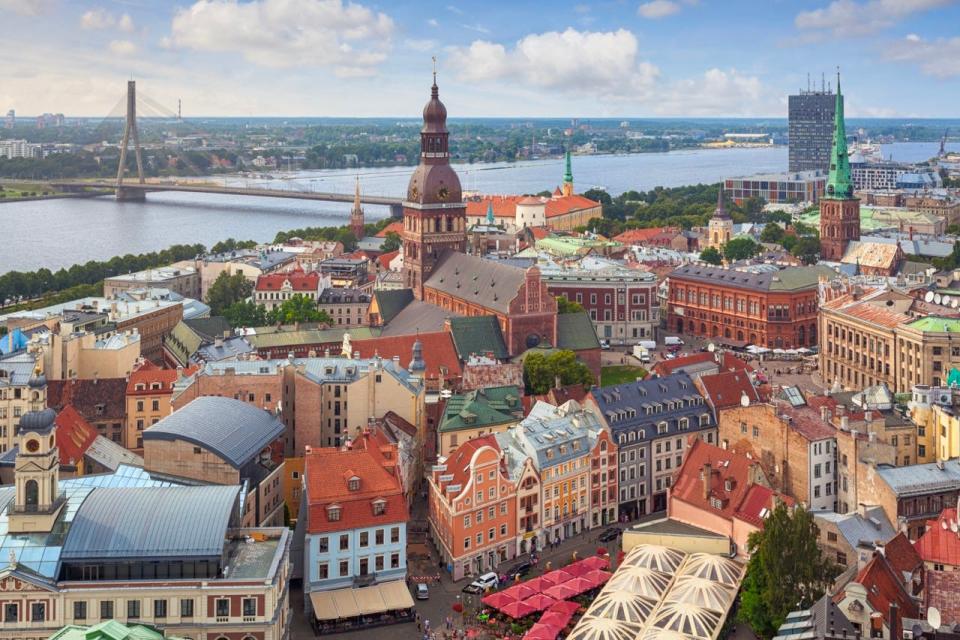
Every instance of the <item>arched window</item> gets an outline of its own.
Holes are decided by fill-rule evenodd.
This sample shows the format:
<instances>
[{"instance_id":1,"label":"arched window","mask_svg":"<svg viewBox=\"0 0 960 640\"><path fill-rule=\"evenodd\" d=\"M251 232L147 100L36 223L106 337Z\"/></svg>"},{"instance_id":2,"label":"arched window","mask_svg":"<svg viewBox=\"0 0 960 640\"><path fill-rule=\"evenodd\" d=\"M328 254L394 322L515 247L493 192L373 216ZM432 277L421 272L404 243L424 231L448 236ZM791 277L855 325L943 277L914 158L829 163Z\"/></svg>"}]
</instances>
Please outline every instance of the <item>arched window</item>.
<instances>
[{"instance_id":1,"label":"arched window","mask_svg":"<svg viewBox=\"0 0 960 640\"><path fill-rule=\"evenodd\" d=\"M39 494L39 489L37 481L31 479L26 482L25 489L25 506L30 507L34 507L38 506Z\"/></svg>"}]
</instances>

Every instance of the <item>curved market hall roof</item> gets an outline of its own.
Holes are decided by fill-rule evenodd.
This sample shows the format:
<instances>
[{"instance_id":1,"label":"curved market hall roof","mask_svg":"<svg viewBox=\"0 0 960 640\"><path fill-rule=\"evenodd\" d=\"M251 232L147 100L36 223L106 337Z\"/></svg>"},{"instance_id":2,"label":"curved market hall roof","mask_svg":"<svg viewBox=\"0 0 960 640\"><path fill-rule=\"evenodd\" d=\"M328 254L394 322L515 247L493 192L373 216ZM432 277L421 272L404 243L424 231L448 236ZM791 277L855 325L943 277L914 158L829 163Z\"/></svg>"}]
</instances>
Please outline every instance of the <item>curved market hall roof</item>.
<instances>
[{"instance_id":1,"label":"curved market hall roof","mask_svg":"<svg viewBox=\"0 0 960 640\"><path fill-rule=\"evenodd\" d=\"M625 557L622 566L633 566L644 567L665 573L673 574L685 558L685 554L679 551L662 546L645 544L634 547Z\"/></svg>"}]
</instances>

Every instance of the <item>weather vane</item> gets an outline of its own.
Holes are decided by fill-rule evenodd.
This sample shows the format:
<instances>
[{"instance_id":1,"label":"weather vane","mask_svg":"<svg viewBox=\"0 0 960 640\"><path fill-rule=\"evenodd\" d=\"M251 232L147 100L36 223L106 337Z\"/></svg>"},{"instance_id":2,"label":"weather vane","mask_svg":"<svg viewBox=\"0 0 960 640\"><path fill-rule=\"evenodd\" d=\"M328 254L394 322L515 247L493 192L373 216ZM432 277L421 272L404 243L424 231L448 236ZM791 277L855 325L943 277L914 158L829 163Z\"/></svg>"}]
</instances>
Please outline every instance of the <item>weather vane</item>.
<instances>
[{"instance_id":1,"label":"weather vane","mask_svg":"<svg viewBox=\"0 0 960 640\"><path fill-rule=\"evenodd\" d=\"M433 70L433 80L435 85L436 83L436 77L437 73L436 64L437 61L436 56L432 56Z\"/></svg>"}]
</instances>

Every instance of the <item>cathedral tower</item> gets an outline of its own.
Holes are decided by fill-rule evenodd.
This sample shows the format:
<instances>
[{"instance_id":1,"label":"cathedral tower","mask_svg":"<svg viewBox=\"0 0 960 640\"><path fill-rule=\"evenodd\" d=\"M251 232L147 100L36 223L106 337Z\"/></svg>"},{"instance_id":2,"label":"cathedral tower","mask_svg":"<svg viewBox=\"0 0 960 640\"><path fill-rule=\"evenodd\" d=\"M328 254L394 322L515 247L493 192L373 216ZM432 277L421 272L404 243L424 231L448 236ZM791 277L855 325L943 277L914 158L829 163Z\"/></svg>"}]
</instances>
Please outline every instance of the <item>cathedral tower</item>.
<instances>
[{"instance_id":1,"label":"cathedral tower","mask_svg":"<svg viewBox=\"0 0 960 640\"><path fill-rule=\"evenodd\" d=\"M733 227L732 219L725 208L723 183L721 183L718 193L718 199L717 206L711 218L708 223L708 246L721 250L724 245L732 239Z\"/></svg>"},{"instance_id":2,"label":"cathedral tower","mask_svg":"<svg viewBox=\"0 0 960 640\"><path fill-rule=\"evenodd\" d=\"M466 252L466 207L462 199L461 185L458 176L449 163L449 134L446 127L446 107L440 102L435 70L431 96L423 112L420 161L409 182L407 197L403 204L403 234L404 264L403 269L405 286L412 289L416 299L423 299L423 287L443 251L448 250Z\"/></svg>"},{"instance_id":3,"label":"cathedral tower","mask_svg":"<svg viewBox=\"0 0 960 640\"><path fill-rule=\"evenodd\" d=\"M846 142L843 102L838 73L836 98L834 132L830 158L829 175L824 194L820 202L820 224L821 256L824 260L837 261L841 260L850 242L860 239L860 202L853 194L853 186Z\"/></svg>"},{"instance_id":4,"label":"cathedral tower","mask_svg":"<svg viewBox=\"0 0 960 640\"><path fill-rule=\"evenodd\" d=\"M356 180L355 195L353 205L350 215L350 228L354 235L358 241L364 238L365 233L364 224L364 212L360 200L360 189L359 176Z\"/></svg>"},{"instance_id":5,"label":"cathedral tower","mask_svg":"<svg viewBox=\"0 0 960 640\"><path fill-rule=\"evenodd\" d=\"M569 196L573 195L574 191L571 155L568 149L565 153L565 170L563 178L563 182L561 191L563 196Z\"/></svg>"}]
</instances>

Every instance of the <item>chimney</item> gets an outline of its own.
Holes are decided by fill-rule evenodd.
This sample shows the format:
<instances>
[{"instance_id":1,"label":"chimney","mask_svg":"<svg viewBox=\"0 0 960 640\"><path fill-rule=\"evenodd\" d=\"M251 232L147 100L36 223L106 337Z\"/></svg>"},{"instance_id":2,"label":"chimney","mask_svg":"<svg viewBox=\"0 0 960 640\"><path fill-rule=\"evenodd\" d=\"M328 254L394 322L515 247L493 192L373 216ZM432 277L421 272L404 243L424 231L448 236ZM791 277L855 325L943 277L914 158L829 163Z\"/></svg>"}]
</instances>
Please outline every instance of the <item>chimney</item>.
<instances>
[{"instance_id":1,"label":"chimney","mask_svg":"<svg viewBox=\"0 0 960 640\"><path fill-rule=\"evenodd\" d=\"M873 421L873 412L870 410L866 410L864 413L864 418L865 422L870 423Z\"/></svg>"},{"instance_id":2,"label":"chimney","mask_svg":"<svg viewBox=\"0 0 960 640\"><path fill-rule=\"evenodd\" d=\"M876 432L872 431L868 431L868 436L869 442L875 442L876 436Z\"/></svg>"},{"instance_id":3,"label":"chimney","mask_svg":"<svg viewBox=\"0 0 960 640\"><path fill-rule=\"evenodd\" d=\"M903 636L898 631L900 622L899 617L898 605L894 602L891 602L889 606L888 621L888 625L889 637L894 638L899 638Z\"/></svg>"},{"instance_id":4,"label":"chimney","mask_svg":"<svg viewBox=\"0 0 960 640\"><path fill-rule=\"evenodd\" d=\"M826 422L830 422L830 409L826 406L821 406L821 417L822 421Z\"/></svg>"},{"instance_id":5,"label":"chimney","mask_svg":"<svg viewBox=\"0 0 960 640\"><path fill-rule=\"evenodd\" d=\"M705 500L709 499L711 489L712 473L712 466L710 462L706 462L703 466L702 470L703 476L703 496Z\"/></svg>"}]
</instances>

